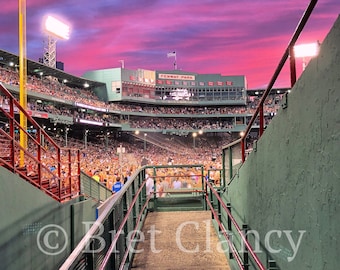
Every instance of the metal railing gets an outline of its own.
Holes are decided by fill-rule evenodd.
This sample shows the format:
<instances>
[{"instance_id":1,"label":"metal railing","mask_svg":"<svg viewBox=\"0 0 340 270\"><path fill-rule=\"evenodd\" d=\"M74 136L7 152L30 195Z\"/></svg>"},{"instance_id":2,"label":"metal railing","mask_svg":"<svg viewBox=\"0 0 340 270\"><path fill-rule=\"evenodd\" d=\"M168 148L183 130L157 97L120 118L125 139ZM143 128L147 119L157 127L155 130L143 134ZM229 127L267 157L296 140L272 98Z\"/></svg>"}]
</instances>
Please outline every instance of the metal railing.
<instances>
[{"instance_id":1,"label":"metal railing","mask_svg":"<svg viewBox=\"0 0 340 270\"><path fill-rule=\"evenodd\" d=\"M0 165L17 174L21 177L46 193L53 198L61 202L79 195L80 187L80 153L79 149L61 148L54 141L27 112L4 86L0 83L0 95L7 101L6 104L0 104L0 113L6 120L4 127L0 129L0 135L2 147L0 158ZM17 119L19 113L24 115L27 120L26 127L21 126ZM25 137L24 144L19 136Z\"/></svg>"},{"instance_id":2,"label":"metal railing","mask_svg":"<svg viewBox=\"0 0 340 270\"><path fill-rule=\"evenodd\" d=\"M96 221L86 233L85 235L60 268L61 270L76 269L118 269L124 260L124 264L132 260L132 254L125 255L129 245L125 240L125 236L143 224L147 211L146 207L151 197L146 197L145 178L145 170L142 169L132 175L130 180L127 181L119 192L109 198L104 204ZM101 237L96 237L99 233Z\"/></svg>"},{"instance_id":3,"label":"metal railing","mask_svg":"<svg viewBox=\"0 0 340 270\"><path fill-rule=\"evenodd\" d=\"M294 51L294 46L311 15L318 1L316 0L311 0L309 4L301 18L293 34L275 71L266 89L263 94L255 111L240 139L234 142L223 147L223 156L233 161L233 157L229 155L233 150L231 149L235 146L240 146L241 150L237 153L241 155L241 162L244 163L247 156L247 152L246 148L247 144L247 139L253 125L258 117L259 126L258 139L263 135L265 127L264 112L264 106L266 99L272 90L273 86L282 70L289 56L290 66L290 75L291 87L293 87L296 81L296 67ZM230 180L236 174L231 172L230 176ZM226 164L230 164L228 161Z\"/></svg>"},{"instance_id":4,"label":"metal railing","mask_svg":"<svg viewBox=\"0 0 340 270\"><path fill-rule=\"evenodd\" d=\"M203 189L202 165L174 165L172 166L145 166L130 177L132 178L125 184L121 190L106 201L100 209L100 213L96 221L63 264L60 269L122 269L127 266L131 266L134 254L130 250L134 248L136 234L134 233L142 227L149 210L156 211L159 207L157 201L172 202L179 200L182 204L183 195L194 200L200 199L201 206L199 210L203 210L206 206L202 203L205 198ZM157 170L168 169L175 169L181 167L184 171L180 176L176 174L176 178L180 177L190 179L193 175L183 173L189 168L195 168L198 173L200 189L196 188L169 189L164 192L173 194L169 197L160 198L156 189L158 178L163 176L157 174ZM154 188L151 193L147 195L146 179L148 175L152 177ZM197 210L197 205L190 207ZM99 233L101 241L96 237ZM173 177L173 173L166 176Z\"/></svg>"},{"instance_id":5,"label":"metal railing","mask_svg":"<svg viewBox=\"0 0 340 270\"><path fill-rule=\"evenodd\" d=\"M123 186L123 189L104 203L99 217L61 267L60 270L73 269L129 269L132 265L134 254L135 246L138 242L136 232L141 230L149 210L158 211L157 202L167 198L157 197L157 191L151 193L147 197L146 190L146 177L149 172L162 168L177 168L174 164L173 166L150 166L144 167L132 176L130 180ZM231 251L240 269L247 269L248 261L245 254L250 254L258 269L265 270L264 266L260 261L231 213L231 208L224 203L219 194L224 189L215 186L200 175L202 180L202 188L189 192L188 196L194 198L203 196L204 202L203 207L199 210L206 210L210 208L212 215L220 227L220 231L224 236L227 241ZM234 245L233 240L228 236L232 229L232 225L239 234L243 242L247 252L241 257ZM172 200L181 200L181 192L186 193L187 187L182 190L168 190L169 194L171 191L180 195L172 197ZM228 225L224 225L222 219L222 210L228 215ZM219 209L215 212L216 201ZM154 174L153 179L157 179L157 174ZM170 174L164 177L172 177ZM228 230L224 229L228 226Z\"/></svg>"},{"instance_id":6,"label":"metal railing","mask_svg":"<svg viewBox=\"0 0 340 270\"><path fill-rule=\"evenodd\" d=\"M103 184L100 182L98 182L86 174L82 172L81 171L80 180L81 184L80 193L82 195L86 198L91 198L95 200L96 201L102 202L106 200L113 195L112 191Z\"/></svg>"},{"instance_id":7,"label":"metal railing","mask_svg":"<svg viewBox=\"0 0 340 270\"><path fill-rule=\"evenodd\" d=\"M236 261L240 269L244 269L245 270L249 269L249 263L248 254L250 254L257 268L257 269L264 270L266 269L254 251L253 247L251 246L243 232L240 227L231 213L231 208L229 205L227 206L220 196L218 192L212 185L210 182L206 181L206 185L205 190L207 191L205 196L206 196L207 205L208 205L219 227L219 230L223 235L227 241L229 247L231 251L231 255L230 258L235 258ZM245 251L243 253L243 259L237 250L234 245L232 237L229 235L232 231L232 227L233 225L245 247ZM222 220L222 208L227 215L227 228L226 230ZM217 211L215 211L214 204L214 197L217 201Z\"/></svg>"}]
</instances>

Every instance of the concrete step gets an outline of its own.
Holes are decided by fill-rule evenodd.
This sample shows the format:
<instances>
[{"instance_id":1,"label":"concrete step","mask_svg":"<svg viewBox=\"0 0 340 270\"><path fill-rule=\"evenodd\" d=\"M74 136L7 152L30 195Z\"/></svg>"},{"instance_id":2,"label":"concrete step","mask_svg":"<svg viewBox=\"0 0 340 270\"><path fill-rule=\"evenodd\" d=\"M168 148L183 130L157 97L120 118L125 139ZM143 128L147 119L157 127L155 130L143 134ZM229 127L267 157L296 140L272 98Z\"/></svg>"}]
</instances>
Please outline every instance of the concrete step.
<instances>
[{"instance_id":1,"label":"concrete step","mask_svg":"<svg viewBox=\"0 0 340 270\"><path fill-rule=\"evenodd\" d=\"M165 270L202 269L211 269L215 270L219 269L230 270L228 262L225 255L221 250L218 237L212 224L210 211L190 211L180 212L149 212L143 228L144 241L138 243L136 250L143 251L135 255L131 269ZM154 226L155 233L153 238L150 232L153 227Z\"/></svg>"}]
</instances>

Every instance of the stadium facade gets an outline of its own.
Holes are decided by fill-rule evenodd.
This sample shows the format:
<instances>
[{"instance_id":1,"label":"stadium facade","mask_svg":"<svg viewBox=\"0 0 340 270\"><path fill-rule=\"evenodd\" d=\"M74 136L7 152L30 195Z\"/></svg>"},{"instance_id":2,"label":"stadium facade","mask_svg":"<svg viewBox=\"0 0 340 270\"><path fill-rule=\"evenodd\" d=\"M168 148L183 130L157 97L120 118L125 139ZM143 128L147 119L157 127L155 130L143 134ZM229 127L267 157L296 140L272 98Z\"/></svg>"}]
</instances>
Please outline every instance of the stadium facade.
<instances>
[{"instance_id":1,"label":"stadium facade","mask_svg":"<svg viewBox=\"0 0 340 270\"><path fill-rule=\"evenodd\" d=\"M264 89L252 90L247 90L247 81L245 75L231 76L226 76L219 74L201 74L179 70L158 70L114 68L88 71L81 77L77 77L60 70L46 66L38 62L28 60L27 71L29 78L35 80L34 85L39 82L48 85L53 85L54 91L60 88L62 92L57 91L54 95L46 95L44 91L37 91L28 87L28 98L30 104L37 104L31 108L31 115L39 119L41 124L49 127L52 122L51 129L64 132L68 129L65 125L85 137L87 130L96 129L103 133L120 131L129 133L135 131L185 135L203 130L207 133L223 132L238 133L243 130L251 117L253 109ZM18 56L5 51L0 50L0 62L3 68L12 72L11 76L17 73L15 64L18 63ZM268 122L274 115L280 99L273 98L274 102L269 104L270 108L264 113ZM13 93L17 95L20 91L14 81L4 85ZM65 92L76 93L86 91L84 98L78 95L65 97ZM49 111L41 111L40 108L54 108ZM61 114L56 114L57 110L69 112ZM280 89L280 95L284 92L288 89ZM277 91L273 92L274 97Z\"/></svg>"},{"instance_id":2,"label":"stadium facade","mask_svg":"<svg viewBox=\"0 0 340 270\"><path fill-rule=\"evenodd\" d=\"M102 87L97 93L102 99L107 98L107 101L130 101L141 100L166 104L173 103L179 104L183 103L188 104L204 104L245 105L247 97L246 91L248 86L245 75L233 76L225 76L218 74L201 74L179 70L161 71L157 71L142 69L132 70L121 68L113 68L100 70L89 71L82 76L91 80L105 83L107 92L104 95Z\"/></svg>"}]
</instances>

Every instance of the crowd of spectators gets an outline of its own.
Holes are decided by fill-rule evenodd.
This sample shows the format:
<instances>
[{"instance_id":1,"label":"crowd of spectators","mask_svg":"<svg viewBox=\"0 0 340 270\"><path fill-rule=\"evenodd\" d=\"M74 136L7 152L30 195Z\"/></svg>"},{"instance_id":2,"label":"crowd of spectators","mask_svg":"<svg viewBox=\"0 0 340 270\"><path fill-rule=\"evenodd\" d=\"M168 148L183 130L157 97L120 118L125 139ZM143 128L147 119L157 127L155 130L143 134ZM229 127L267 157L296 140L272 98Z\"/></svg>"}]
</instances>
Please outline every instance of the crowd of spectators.
<instances>
[{"instance_id":1,"label":"crowd of spectators","mask_svg":"<svg viewBox=\"0 0 340 270\"><path fill-rule=\"evenodd\" d=\"M130 121L130 127L138 129L144 128L149 129L159 129L163 130L165 129L188 130L214 130L227 129L231 129L233 125L232 119L223 120L215 119L195 119L191 118L191 119L185 118L187 119L179 118L149 118L145 119L138 119Z\"/></svg>"},{"instance_id":2,"label":"crowd of spectators","mask_svg":"<svg viewBox=\"0 0 340 270\"><path fill-rule=\"evenodd\" d=\"M75 119L82 119L112 123L128 123L132 128L187 130L200 129L214 131L212 130L231 129L235 124L236 117L220 117L225 114L253 114L259 101L258 97L249 98L247 106L215 106L209 107L187 106L162 106L121 104L117 103L109 103L99 100L97 96L89 90L72 88L50 77L44 77L28 76L27 83L27 90L55 97L62 100L81 103L102 109L108 109L107 112L86 109L79 107L49 100L40 100L30 97L28 101L28 109L36 111L59 115L69 116ZM82 149L81 170L111 189L118 177L126 180L142 165L141 160L147 160L149 164L159 165L172 164L203 164L206 171L212 168L221 169L222 165L220 160L221 146L231 141L230 136L224 134L214 137L201 136L193 147L191 138L187 139L185 144L182 137L180 143L170 138L170 145L164 145L164 141L156 145L149 143L146 150L138 141L123 141L111 140L109 146L88 143L85 147L83 143L69 137L68 147ZM16 71L0 67L0 81L12 85L18 85L19 77ZM278 102L281 97L276 95L266 99L264 111L272 117L278 109ZM44 158L44 167L53 168L55 158L46 154ZM127 152L120 159L117 153L117 149L122 143ZM175 114L200 115L200 119L196 117L187 118L173 117ZM140 117L143 113L155 115L164 114L172 117ZM8 105L8 100L0 95L0 105ZM53 135L60 145L64 145L63 137ZM35 167L27 164L30 168L30 173L34 174ZM203 119L204 115L217 115L214 117ZM271 117L266 117L266 124L270 121ZM122 117L125 113L129 117ZM169 180L169 186L173 181ZM131 115L127 113L136 113Z\"/></svg>"},{"instance_id":3,"label":"crowd of spectators","mask_svg":"<svg viewBox=\"0 0 340 270\"><path fill-rule=\"evenodd\" d=\"M92 91L85 89L78 89L72 88L60 82L49 77L44 77L40 78L35 76L28 76L27 83L27 89L30 91L36 92L44 94L68 101L76 102L102 109L107 109L112 111L125 112L131 112L157 114L191 114L205 115L226 114L253 114L259 101L258 97L249 98L247 106L224 106L204 107L194 106L190 107L186 106L163 106L165 107L146 105L129 105L117 103L109 103L99 100L97 96ZM19 85L19 77L18 72L6 68L0 67L0 81L8 84L15 85ZM281 99L281 95L272 95L266 100L264 108L265 113L275 113L278 108L277 100Z\"/></svg>"},{"instance_id":4,"label":"crowd of spectators","mask_svg":"<svg viewBox=\"0 0 340 270\"><path fill-rule=\"evenodd\" d=\"M113 185L116 181L117 177L125 181L139 168L144 165L149 165L200 164L204 165L206 171L212 168L221 169L222 165L220 156L222 144L220 145L208 143L203 138L196 143L197 148L193 148L191 139L187 138L187 144L183 144L183 140L181 140L181 152L175 151L179 146L176 141L172 141L166 148L164 144L155 145L148 142L146 149L144 149L143 144L137 141L124 141L110 140L109 146L98 143L88 143L85 145L83 141L70 138L68 142L69 147L80 149L81 153L81 170L91 177L93 177L111 190ZM63 137L53 137L62 147L65 143ZM123 147L125 152L120 158L117 152L118 147ZM228 139L224 142L230 142L232 137L226 136ZM212 156L218 153L216 159L212 161ZM222 134L215 140L218 141L222 138Z\"/></svg>"}]
</instances>

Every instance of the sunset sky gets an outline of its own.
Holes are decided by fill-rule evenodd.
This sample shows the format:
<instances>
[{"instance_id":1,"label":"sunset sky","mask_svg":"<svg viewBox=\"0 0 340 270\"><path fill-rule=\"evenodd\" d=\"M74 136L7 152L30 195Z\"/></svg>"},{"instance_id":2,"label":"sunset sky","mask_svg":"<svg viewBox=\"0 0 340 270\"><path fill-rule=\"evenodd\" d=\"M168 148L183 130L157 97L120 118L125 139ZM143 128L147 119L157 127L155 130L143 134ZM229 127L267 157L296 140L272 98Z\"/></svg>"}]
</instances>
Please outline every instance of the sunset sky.
<instances>
[{"instance_id":1,"label":"sunset sky","mask_svg":"<svg viewBox=\"0 0 340 270\"><path fill-rule=\"evenodd\" d=\"M46 37L42 29L44 15L50 14L71 25L71 38L66 41L61 40L57 42L57 60L65 63L65 72L79 76L90 70L121 67L119 60L124 60L126 69L172 70L174 58L167 58L167 52L176 51L178 68L184 71L202 73L216 73L224 75L246 75L249 89L264 88L269 82L300 19L310 0L240 0L236 1L220 0L126 0L122 1L112 0L60 0L56 1L42 0L27 0L27 58L36 61L43 56L43 42ZM309 22L297 44L323 41L340 13L340 0L319 0ZM0 19L1 34L0 39L0 48L18 55L18 1L1 0ZM280 87L289 86L288 64L275 86ZM302 60L298 60L297 65L298 73L301 72Z\"/></svg>"}]
</instances>

